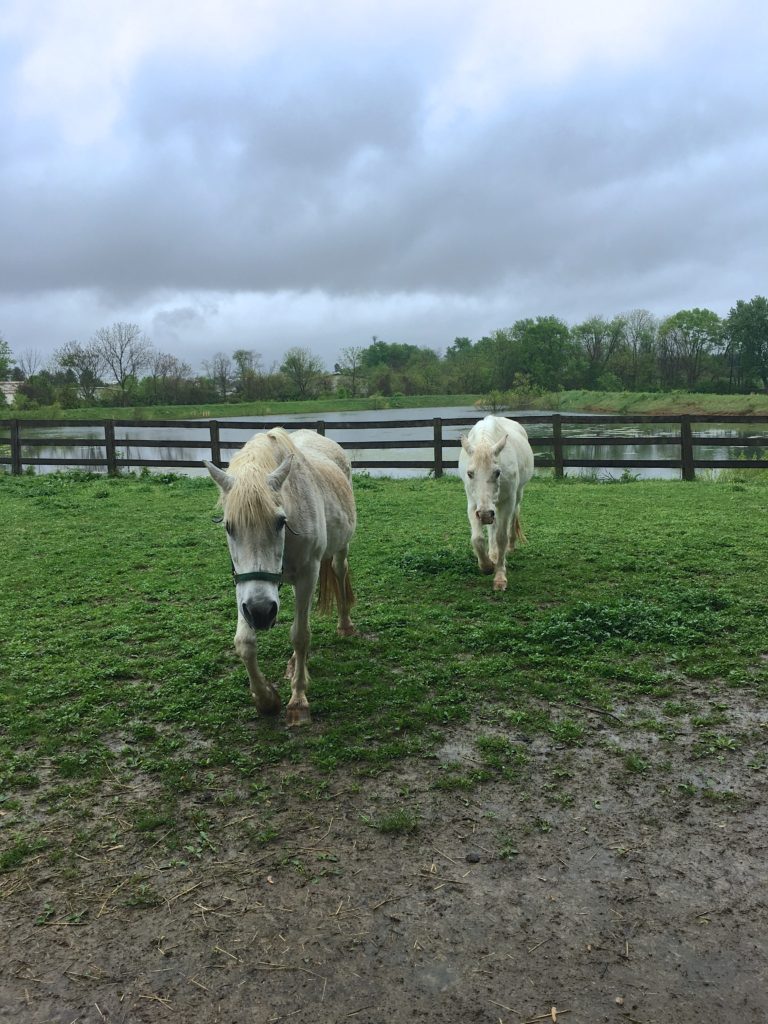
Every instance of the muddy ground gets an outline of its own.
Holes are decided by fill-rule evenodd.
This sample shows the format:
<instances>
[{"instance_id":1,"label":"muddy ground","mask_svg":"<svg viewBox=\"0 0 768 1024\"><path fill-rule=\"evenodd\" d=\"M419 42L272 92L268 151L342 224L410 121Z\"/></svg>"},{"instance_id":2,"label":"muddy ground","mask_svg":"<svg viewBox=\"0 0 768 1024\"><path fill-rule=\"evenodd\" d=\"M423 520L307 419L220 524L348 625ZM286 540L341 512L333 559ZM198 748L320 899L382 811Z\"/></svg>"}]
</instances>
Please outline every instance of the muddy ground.
<instances>
[{"instance_id":1,"label":"muddy ground","mask_svg":"<svg viewBox=\"0 0 768 1024\"><path fill-rule=\"evenodd\" d=\"M530 745L530 765L519 781L492 781L465 792L434 789L437 765L444 760L472 761L471 729L453 733L435 762L405 763L378 779L336 775L327 800L297 799L302 774L276 767L268 774L286 776L279 799L248 811L199 802L215 821L206 850L170 860L161 840L121 830L118 810L111 839L67 871L36 859L1 877L0 1020L24 1024L181 1021L208 1024L446 1022L489 1024L526 1021L761 1024L768 1019L768 935L765 772L755 770L756 756L764 759L765 713L755 706L747 709L761 725L754 745L701 765L694 777L682 743L671 749L665 772L633 773L621 769L601 749L562 749L539 740ZM400 806L419 813L419 827L410 834L386 834L371 825L378 812ZM252 831L267 825L278 837L254 845ZM553 769L564 782L560 799L552 800ZM132 796L116 789L116 807Z\"/></svg>"}]
</instances>

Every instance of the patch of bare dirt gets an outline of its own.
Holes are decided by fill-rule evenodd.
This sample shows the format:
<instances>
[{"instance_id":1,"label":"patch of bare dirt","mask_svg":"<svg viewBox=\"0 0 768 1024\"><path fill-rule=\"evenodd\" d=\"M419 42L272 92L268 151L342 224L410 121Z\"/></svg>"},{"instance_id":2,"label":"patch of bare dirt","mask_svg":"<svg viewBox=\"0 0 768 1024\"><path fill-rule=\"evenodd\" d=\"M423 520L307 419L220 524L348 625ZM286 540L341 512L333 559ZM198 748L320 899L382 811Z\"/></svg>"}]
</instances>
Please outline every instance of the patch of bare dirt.
<instances>
[{"instance_id":1,"label":"patch of bare dirt","mask_svg":"<svg viewBox=\"0 0 768 1024\"><path fill-rule=\"evenodd\" d=\"M0 1020L25 1024L182 1021L209 1024L342 1022L350 1024L473 1022L488 1024L541 1020L659 1024L709 1021L761 1024L768 1019L768 913L765 878L768 813L760 786L764 773L749 770L754 751L729 753L730 775L740 779L739 793L722 801L680 793L675 765L662 778L631 775L597 749L561 750L539 743L531 745L531 765L520 782L493 782L466 792L436 790L431 766L406 764L379 779L337 781L333 798L314 802L292 799L289 782L268 823L280 836L263 846L252 841L242 809L205 808L216 824L208 831L213 847L183 865L132 832L66 871L36 861L0 878ZM369 823L402 807L419 812L419 829L411 835L383 834ZM454 761L471 758L471 734L455 733L441 756ZM554 763L563 785L552 792Z\"/></svg>"}]
</instances>

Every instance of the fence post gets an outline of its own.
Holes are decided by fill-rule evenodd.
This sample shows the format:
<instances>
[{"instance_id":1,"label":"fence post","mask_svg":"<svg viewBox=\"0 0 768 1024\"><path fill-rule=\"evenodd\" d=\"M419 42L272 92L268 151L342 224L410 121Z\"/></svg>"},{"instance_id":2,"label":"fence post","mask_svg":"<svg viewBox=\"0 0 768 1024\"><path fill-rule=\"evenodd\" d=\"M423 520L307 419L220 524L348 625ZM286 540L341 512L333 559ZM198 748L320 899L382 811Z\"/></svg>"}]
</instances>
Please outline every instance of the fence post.
<instances>
[{"instance_id":1,"label":"fence post","mask_svg":"<svg viewBox=\"0 0 768 1024\"><path fill-rule=\"evenodd\" d=\"M215 420L209 421L210 439L211 462L221 469L221 449L220 442L219 423Z\"/></svg>"},{"instance_id":2,"label":"fence post","mask_svg":"<svg viewBox=\"0 0 768 1024\"><path fill-rule=\"evenodd\" d=\"M436 416L433 420L434 454L434 478L440 478L443 474L443 448L442 419Z\"/></svg>"},{"instance_id":3,"label":"fence post","mask_svg":"<svg viewBox=\"0 0 768 1024\"><path fill-rule=\"evenodd\" d=\"M554 476L559 479L564 477L563 456L562 431L561 415L556 413L552 417L553 454L554 464Z\"/></svg>"},{"instance_id":4,"label":"fence post","mask_svg":"<svg viewBox=\"0 0 768 1024\"><path fill-rule=\"evenodd\" d=\"M18 419L12 419L10 425L11 468L12 475L20 475L22 472L22 460L20 430L20 423Z\"/></svg>"},{"instance_id":5,"label":"fence post","mask_svg":"<svg viewBox=\"0 0 768 1024\"><path fill-rule=\"evenodd\" d=\"M326 428L325 422L322 420L316 421L316 431L319 435L324 436Z\"/></svg>"},{"instance_id":6,"label":"fence post","mask_svg":"<svg viewBox=\"0 0 768 1024\"><path fill-rule=\"evenodd\" d=\"M687 481L695 481L694 457L691 418L690 416L685 415L680 418L681 431L680 435L681 453L681 462L682 480Z\"/></svg>"},{"instance_id":7,"label":"fence post","mask_svg":"<svg viewBox=\"0 0 768 1024\"><path fill-rule=\"evenodd\" d=\"M108 420L104 422L106 460L107 464L107 471L109 476L117 476L117 463L115 443L115 427L114 420Z\"/></svg>"}]
</instances>

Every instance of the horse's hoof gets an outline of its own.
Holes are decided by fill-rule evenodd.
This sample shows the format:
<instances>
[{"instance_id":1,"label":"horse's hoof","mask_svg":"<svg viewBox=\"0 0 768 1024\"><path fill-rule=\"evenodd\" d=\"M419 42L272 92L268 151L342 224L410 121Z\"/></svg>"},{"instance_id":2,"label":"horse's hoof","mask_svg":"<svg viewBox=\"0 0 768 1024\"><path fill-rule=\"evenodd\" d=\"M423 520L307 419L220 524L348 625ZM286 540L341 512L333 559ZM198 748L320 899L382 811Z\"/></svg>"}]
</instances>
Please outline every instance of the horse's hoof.
<instances>
[{"instance_id":1,"label":"horse's hoof","mask_svg":"<svg viewBox=\"0 0 768 1024\"><path fill-rule=\"evenodd\" d=\"M337 634L341 636L355 636L359 635L357 628L351 623L346 626L341 626L341 625L337 627Z\"/></svg>"},{"instance_id":2,"label":"horse's hoof","mask_svg":"<svg viewBox=\"0 0 768 1024\"><path fill-rule=\"evenodd\" d=\"M288 705L286 709L286 726L289 728L297 727L302 725L311 724L311 714L308 706L292 706Z\"/></svg>"},{"instance_id":3,"label":"horse's hoof","mask_svg":"<svg viewBox=\"0 0 768 1024\"><path fill-rule=\"evenodd\" d=\"M489 575L493 574L495 570L495 566L492 564L485 565L481 564L479 567L481 572L485 575Z\"/></svg>"},{"instance_id":4,"label":"horse's hoof","mask_svg":"<svg viewBox=\"0 0 768 1024\"><path fill-rule=\"evenodd\" d=\"M507 578L495 578L493 584L493 590L500 592L506 591L507 587Z\"/></svg>"},{"instance_id":5,"label":"horse's hoof","mask_svg":"<svg viewBox=\"0 0 768 1024\"><path fill-rule=\"evenodd\" d=\"M279 695L275 690L271 696L266 698L251 691L251 697L254 703L261 714L267 716L274 716L279 714L281 709L281 700Z\"/></svg>"},{"instance_id":6,"label":"horse's hoof","mask_svg":"<svg viewBox=\"0 0 768 1024\"><path fill-rule=\"evenodd\" d=\"M281 707L281 703L278 699L276 702L265 704L255 701L258 710L261 715L267 717L274 717L280 714Z\"/></svg>"}]
</instances>

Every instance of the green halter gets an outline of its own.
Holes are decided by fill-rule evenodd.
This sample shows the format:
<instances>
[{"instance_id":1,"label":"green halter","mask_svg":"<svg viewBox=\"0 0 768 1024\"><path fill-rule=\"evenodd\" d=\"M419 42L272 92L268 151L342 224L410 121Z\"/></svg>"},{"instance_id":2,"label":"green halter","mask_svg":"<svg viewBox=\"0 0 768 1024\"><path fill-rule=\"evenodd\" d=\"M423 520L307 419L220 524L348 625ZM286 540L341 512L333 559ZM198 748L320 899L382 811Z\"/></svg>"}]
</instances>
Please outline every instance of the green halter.
<instances>
[{"instance_id":1,"label":"green halter","mask_svg":"<svg viewBox=\"0 0 768 1024\"><path fill-rule=\"evenodd\" d=\"M236 584L252 580L278 583L278 586L282 584L283 575L282 570L276 573L260 570L244 573L237 573L235 569L234 564L230 558L231 563L233 580L235 586ZM212 521L216 523L220 523L224 520L222 516L212 516Z\"/></svg>"},{"instance_id":2,"label":"green halter","mask_svg":"<svg viewBox=\"0 0 768 1024\"><path fill-rule=\"evenodd\" d=\"M278 585L282 583L282 571L276 573L258 570L253 572L241 573L236 572L233 564L232 569L233 581L236 584L251 580L255 580L278 583Z\"/></svg>"}]
</instances>

